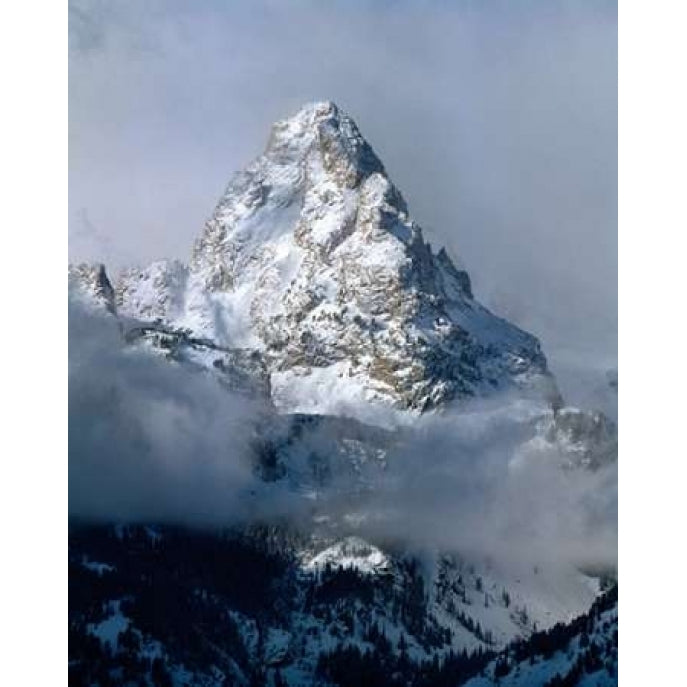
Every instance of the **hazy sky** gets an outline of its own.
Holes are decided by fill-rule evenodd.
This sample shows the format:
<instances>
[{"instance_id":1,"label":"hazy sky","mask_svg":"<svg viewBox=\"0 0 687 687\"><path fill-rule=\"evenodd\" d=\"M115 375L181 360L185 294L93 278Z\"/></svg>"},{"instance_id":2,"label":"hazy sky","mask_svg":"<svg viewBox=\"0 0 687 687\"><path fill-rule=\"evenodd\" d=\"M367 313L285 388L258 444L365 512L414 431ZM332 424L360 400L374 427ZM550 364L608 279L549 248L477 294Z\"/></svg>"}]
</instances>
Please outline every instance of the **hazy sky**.
<instances>
[{"instance_id":1,"label":"hazy sky","mask_svg":"<svg viewBox=\"0 0 687 687\"><path fill-rule=\"evenodd\" d=\"M488 2L390 1L309 2L117 1L81 0L70 2L70 259L101 260L114 267L165 257L185 258L230 176L263 150L271 122L292 113L305 101L329 98L351 113L407 199L412 213L433 245L445 244L470 270L477 298L540 336L555 367L615 364L617 309L617 19L615 2Z\"/></svg>"}]
</instances>

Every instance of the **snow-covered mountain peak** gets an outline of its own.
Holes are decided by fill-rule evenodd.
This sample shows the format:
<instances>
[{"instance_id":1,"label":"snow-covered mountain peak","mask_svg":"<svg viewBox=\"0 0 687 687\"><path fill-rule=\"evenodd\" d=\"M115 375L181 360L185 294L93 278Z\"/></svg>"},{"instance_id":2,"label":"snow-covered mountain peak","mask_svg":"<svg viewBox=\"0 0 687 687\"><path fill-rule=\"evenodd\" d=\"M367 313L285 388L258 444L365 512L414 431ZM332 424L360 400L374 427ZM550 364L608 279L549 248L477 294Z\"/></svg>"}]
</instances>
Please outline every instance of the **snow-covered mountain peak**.
<instances>
[{"instance_id":1,"label":"snow-covered mountain peak","mask_svg":"<svg viewBox=\"0 0 687 687\"><path fill-rule=\"evenodd\" d=\"M354 414L366 403L381 403L403 409L425 410L455 398L489 395L496 390L525 389L550 399L557 394L537 339L491 313L474 299L468 274L454 263L444 248L434 253L380 161L351 118L331 102L311 104L273 126L265 152L233 177L195 244L188 267L176 262L159 262L143 270L128 270L118 279L116 300L120 314L145 321L158 320L224 347L255 350L263 357L271 378L272 399L280 409L295 412Z\"/></svg>"},{"instance_id":2,"label":"snow-covered mountain peak","mask_svg":"<svg viewBox=\"0 0 687 687\"><path fill-rule=\"evenodd\" d=\"M257 254L263 255L268 243L275 251L267 257L280 258L287 252L293 254L294 247L319 249L323 256L331 252L353 229L360 198L369 206L392 205L396 212L406 212L405 202L387 178L383 166L350 117L339 110L332 102L307 105L295 115L274 124L265 152L244 170L234 175L195 247L191 263L193 270L203 275L205 288L221 290L234 285L237 272L248 262L254 261ZM289 245L292 238L296 246Z\"/></svg>"},{"instance_id":3,"label":"snow-covered mountain peak","mask_svg":"<svg viewBox=\"0 0 687 687\"><path fill-rule=\"evenodd\" d=\"M305 162L309 156L320 157L325 172L332 176L341 186L354 187L365 177L375 172L385 174L383 165L358 129L354 121L331 101L324 101L306 105L296 115L274 123L265 155L275 162L289 164L294 161Z\"/></svg>"}]
</instances>

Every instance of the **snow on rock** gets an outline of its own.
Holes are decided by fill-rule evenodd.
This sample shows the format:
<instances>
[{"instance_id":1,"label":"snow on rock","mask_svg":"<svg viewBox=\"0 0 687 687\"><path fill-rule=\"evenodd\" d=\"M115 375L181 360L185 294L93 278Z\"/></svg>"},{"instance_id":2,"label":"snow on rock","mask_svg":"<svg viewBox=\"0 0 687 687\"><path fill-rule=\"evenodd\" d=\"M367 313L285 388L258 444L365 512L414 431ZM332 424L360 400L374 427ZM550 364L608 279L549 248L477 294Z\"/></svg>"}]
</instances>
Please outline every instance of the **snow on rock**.
<instances>
[{"instance_id":1,"label":"snow on rock","mask_svg":"<svg viewBox=\"0 0 687 687\"><path fill-rule=\"evenodd\" d=\"M144 320L151 321L162 319L173 320L183 312L184 302L184 290L188 273L187 267L178 261L158 261L143 269L129 268L121 273L116 282L116 300L119 313L129 314Z\"/></svg>"},{"instance_id":2,"label":"snow on rock","mask_svg":"<svg viewBox=\"0 0 687 687\"><path fill-rule=\"evenodd\" d=\"M319 571L328 566L332 568L351 568L365 574L384 574L390 571L391 565L387 556L378 548L358 537L350 536L323 550L305 563L304 569L310 571Z\"/></svg>"},{"instance_id":3,"label":"snow on rock","mask_svg":"<svg viewBox=\"0 0 687 687\"><path fill-rule=\"evenodd\" d=\"M115 292L105 270L105 266L101 264L90 264L83 263L74 265L70 264L68 268L68 281L70 297L75 298L88 307L98 309L102 309L112 314L116 314Z\"/></svg>"}]
</instances>

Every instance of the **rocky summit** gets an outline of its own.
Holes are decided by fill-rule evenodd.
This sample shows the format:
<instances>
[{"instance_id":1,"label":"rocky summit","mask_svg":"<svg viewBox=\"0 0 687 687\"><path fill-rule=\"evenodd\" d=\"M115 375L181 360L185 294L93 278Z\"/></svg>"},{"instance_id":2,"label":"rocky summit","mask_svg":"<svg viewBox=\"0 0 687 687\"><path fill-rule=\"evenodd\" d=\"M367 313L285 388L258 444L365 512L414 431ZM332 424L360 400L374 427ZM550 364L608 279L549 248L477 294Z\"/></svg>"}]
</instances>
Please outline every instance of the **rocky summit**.
<instances>
[{"instance_id":1,"label":"rocky summit","mask_svg":"<svg viewBox=\"0 0 687 687\"><path fill-rule=\"evenodd\" d=\"M115 282L116 309L120 315L177 327L220 346L259 352L269 373L272 400L280 410L295 412L334 412L341 404L372 401L403 409L426 410L453 399L488 395L497 390L517 389L555 400L557 393L538 339L491 313L474 298L468 273L456 266L444 248L435 252L411 217L403 197L387 175L384 166L350 117L330 102L312 104L273 126L265 152L244 170L235 174L194 246L189 264L173 261L157 262L144 269L126 269Z\"/></svg>"}]
</instances>

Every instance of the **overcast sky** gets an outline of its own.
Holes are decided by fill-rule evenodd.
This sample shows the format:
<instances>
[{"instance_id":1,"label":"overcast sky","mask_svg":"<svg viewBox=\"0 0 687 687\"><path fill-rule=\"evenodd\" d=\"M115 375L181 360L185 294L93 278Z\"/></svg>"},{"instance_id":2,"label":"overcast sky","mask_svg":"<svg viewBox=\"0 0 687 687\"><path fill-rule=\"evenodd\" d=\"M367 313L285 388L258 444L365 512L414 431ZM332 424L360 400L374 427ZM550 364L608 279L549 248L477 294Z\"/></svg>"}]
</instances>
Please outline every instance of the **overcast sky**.
<instances>
[{"instance_id":1,"label":"overcast sky","mask_svg":"<svg viewBox=\"0 0 687 687\"><path fill-rule=\"evenodd\" d=\"M101 260L113 268L163 257L187 258L193 243L233 171L238 170L263 150L271 124L310 100L331 99L352 114L408 201L412 214L434 246L445 245L470 271L478 299L540 336L555 366L613 366L616 357L617 295L617 19L615 2L503 2L375 1L321 2L117 1L81 0L70 2L70 259Z\"/></svg>"}]
</instances>

